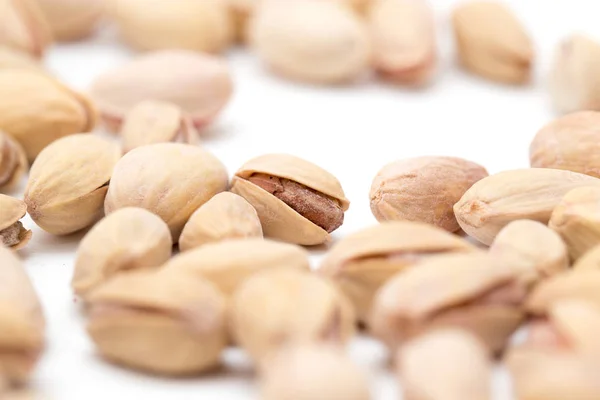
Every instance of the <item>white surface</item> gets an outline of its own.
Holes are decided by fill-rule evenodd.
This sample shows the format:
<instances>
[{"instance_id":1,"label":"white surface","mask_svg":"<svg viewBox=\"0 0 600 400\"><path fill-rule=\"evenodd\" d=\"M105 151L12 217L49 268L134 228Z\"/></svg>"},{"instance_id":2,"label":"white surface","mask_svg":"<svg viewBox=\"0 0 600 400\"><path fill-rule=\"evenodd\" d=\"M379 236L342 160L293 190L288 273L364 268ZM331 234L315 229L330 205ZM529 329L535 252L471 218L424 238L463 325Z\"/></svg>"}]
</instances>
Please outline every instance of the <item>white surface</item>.
<instances>
[{"instance_id":1,"label":"white surface","mask_svg":"<svg viewBox=\"0 0 600 400\"><path fill-rule=\"evenodd\" d=\"M462 157L481 163L491 172L528 166L528 146L535 132L552 117L541 80L525 88L498 86L464 74L454 65L447 19L451 0L432 0L438 14L443 60L441 71L434 85L424 91L412 91L372 81L341 88L325 88L296 85L268 75L247 52L234 51L229 56L235 76L236 91L233 100L213 127L203 144L221 158L232 173L247 159L266 152L290 152L317 163L338 177L352 203L344 225L334 236L338 238L375 222L369 210L368 193L372 178L384 164L400 158L423 155L450 155ZM97 357L84 329L84 321L69 287L75 248L82 234L66 238L54 238L35 227L32 243L21 253L42 300L48 320L48 349L34 376L34 387L51 399L59 400L132 399L248 399L256 397L251 379L252 371L240 351L232 350L225 355L225 372L195 379L171 380L146 376L105 363ZM537 68L545 72L553 48L559 39L574 31L600 34L597 18L598 4L593 0L548 1L544 0L508 1L530 30L539 49ZM128 59L130 54L106 35L89 42L58 46L49 52L47 63L60 78L83 91L97 74ZM358 340L352 347L352 354L372 377L373 399L394 399L400 397L395 381L386 371L386 351L374 341ZM505 374L499 374L494 382L496 399L511 399L510 391Z\"/></svg>"}]
</instances>

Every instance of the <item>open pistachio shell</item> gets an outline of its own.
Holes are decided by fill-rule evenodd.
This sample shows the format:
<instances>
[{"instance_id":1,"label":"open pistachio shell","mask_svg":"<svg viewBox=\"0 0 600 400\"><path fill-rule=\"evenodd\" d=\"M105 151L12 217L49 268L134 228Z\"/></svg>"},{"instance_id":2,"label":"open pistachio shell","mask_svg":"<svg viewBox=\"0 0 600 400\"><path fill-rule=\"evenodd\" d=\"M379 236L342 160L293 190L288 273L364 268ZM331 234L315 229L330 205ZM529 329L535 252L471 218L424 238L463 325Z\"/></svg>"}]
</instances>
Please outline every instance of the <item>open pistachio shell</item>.
<instances>
[{"instance_id":1,"label":"open pistachio shell","mask_svg":"<svg viewBox=\"0 0 600 400\"><path fill-rule=\"evenodd\" d=\"M27 211L27 206L23 201L7 196L0 194L0 243L14 250L17 250L23 247L28 243L32 236L32 231L25 229L20 221L25 215Z\"/></svg>"},{"instance_id":2,"label":"open pistachio shell","mask_svg":"<svg viewBox=\"0 0 600 400\"><path fill-rule=\"evenodd\" d=\"M52 42L52 35L47 21L35 0L0 0L0 26L2 26L0 33L0 43L7 46L29 53L36 57L41 57L46 49Z\"/></svg>"},{"instance_id":3,"label":"open pistachio shell","mask_svg":"<svg viewBox=\"0 0 600 400\"><path fill-rule=\"evenodd\" d=\"M594 269L589 270L571 270L552 277L540 284L532 293L527 300L527 310L535 315L545 314L550 307L558 301L568 299L582 299L600 306L600 292L598 289L600 286L600 270Z\"/></svg>"}]
</instances>

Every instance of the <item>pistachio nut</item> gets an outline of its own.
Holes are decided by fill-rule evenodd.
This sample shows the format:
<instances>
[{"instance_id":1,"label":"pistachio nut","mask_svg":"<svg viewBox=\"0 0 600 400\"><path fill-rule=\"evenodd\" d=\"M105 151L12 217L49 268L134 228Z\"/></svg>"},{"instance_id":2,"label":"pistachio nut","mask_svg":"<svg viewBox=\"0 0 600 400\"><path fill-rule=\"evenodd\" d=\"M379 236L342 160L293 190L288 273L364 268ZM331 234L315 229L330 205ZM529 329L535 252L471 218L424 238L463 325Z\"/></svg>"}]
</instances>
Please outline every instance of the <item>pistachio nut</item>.
<instances>
[{"instance_id":1,"label":"pistachio nut","mask_svg":"<svg viewBox=\"0 0 600 400\"><path fill-rule=\"evenodd\" d=\"M371 398L368 382L365 375L339 347L318 343L303 343L285 347L271 356L265 363L261 376L260 392L262 400L367 400Z\"/></svg>"},{"instance_id":2,"label":"pistachio nut","mask_svg":"<svg viewBox=\"0 0 600 400\"><path fill-rule=\"evenodd\" d=\"M267 154L253 159L244 164L236 173L232 181L231 191L245 198L256 210L261 221L265 236L284 241L304 245L314 245L324 243L330 239L329 233L342 225L345 211L349 208L350 203L346 197L338 180L328 172L310 162L288 154Z\"/></svg>"},{"instance_id":3,"label":"pistachio nut","mask_svg":"<svg viewBox=\"0 0 600 400\"><path fill-rule=\"evenodd\" d=\"M0 191L9 191L19 184L29 166L24 150L16 141L6 134L0 131Z\"/></svg>"},{"instance_id":4,"label":"pistachio nut","mask_svg":"<svg viewBox=\"0 0 600 400\"><path fill-rule=\"evenodd\" d=\"M491 398L491 389L492 367L486 350L479 340L467 332L456 329L441 329L416 338L408 342L397 352L397 375L402 381L405 400L435 399L458 400L487 400Z\"/></svg>"},{"instance_id":5,"label":"pistachio nut","mask_svg":"<svg viewBox=\"0 0 600 400\"><path fill-rule=\"evenodd\" d=\"M433 12L426 0L373 0L368 13L368 22L373 41L374 61L376 67L383 77L400 84L421 85L428 83L435 72L437 65L437 53Z\"/></svg>"},{"instance_id":6,"label":"pistachio nut","mask_svg":"<svg viewBox=\"0 0 600 400\"><path fill-rule=\"evenodd\" d=\"M41 57L46 49L52 42L52 36L50 28L41 10L35 0L0 0L0 25L2 29L0 33L0 44L14 48L28 53L36 57Z\"/></svg>"},{"instance_id":7,"label":"pistachio nut","mask_svg":"<svg viewBox=\"0 0 600 400\"><path fill-rule=\"evenodd\" d=\"M19 69L0 70L0 84L3 94L0 104L0 128L20 143L31 161L49 144L59 138L76 133L91 131L95 125L96 115L94 107L87 98L69 89L45 74Z\"/></svg>"},{"instance_id":8,"label":"pistachio nut","mask_svg":"<svg viewBox=\"0 0 600 400\"><path fill-rule=\"evenodd\" d=\"M600 269L600 245L595 245L592 249L585 253L574 263L573 268L575 270L591 270Z\"/></svg>"},{"instance_id":9,"label":"pistachio nut","mask_svg":"<svg viewBox=\"0 0 600 400\"><path fill-rule=\"evenodd\" d=\"M596 269L589 270L572 270L559 274L548 279L536 287L528 298L526 304L527 311L535 315L544 315L553 304L561 300L576 299L589 301L600 306L600 293L597 288L600 287L600 271Z\"/></svg>"},{"instance_id":10,"label":"pistachio nut","mask_svg":"<svg viewBox=\"0 0 600 400\"><path fill-rule=\"evenodd\" d=\"M586 186L600 186L600 179L570 171L539 168L530 168L503 172L484 178L473 185L464 195L454 207L455 215L460 226L466 233L486 245L490 245L498 233L509 223L515 220L526 219L535 220L545 224L549 221L553 210L559 203L565 194L574 188Z\"/></svg>"},{"instance_id":11,"label":"pistachio nut","mask_svg":"<svg viewBox=\"0 0 600 400\"><path fill-rule=\"evenodd\" d=\"M27 211L27 205L22 201L12 197L0 194L0 244L7 247L17 250L23 247L28 243L32 236L32 232L24 228L23 224L20 220L24 217Z\"/></svg>"},{"instance_id":12,"label":"pistachio nut","mask_svg":"<svg viewBox=\"0 0 600 400\"><path fill-rule=\"evenodd\" d=\"M71 284L76 294L85 298L88 293L113 276L125 271L158 267L168 261L172 252L172 239L168 227L161 218L144 209L131 207L118 210L101 220L84 236L78 248L75 261L73 278Z\"/></svg>"},{"instance_id":13,"label":"pistachio nut","mask_svg":"<svg viewBox=\"0 0 600 400\"><path fill-rule=\"evenodd\" d=\"M223 192L216 195L194 212L184 227L179 242L180 251L186 251L209 243L238 238L262 238L263 234L260 220L254 207L242 197L230 192Z\"/></svg>"},{"instance_id":14,"label":"pistachio nut","mask_svg":"<svg viewBox=\"0 0 600 400\"><path fill-rule=\"evenodd\" d=\"M246 239L233 239L204 245L173 257L164 267L165 270L171 269L181 271L185 271L202 277L212 282L227 296L233 295L237 288L251 276L261 271L287 269L309 271L308 253L302 248L295 245L272 241L267 239L248 238Z\"/></svg>"},{"instance_id":15,"label":"pistachio nut","mask_svg":"<svg viewBox=\"0 0 600 400\"><path fill-rule=\"evenodd\" d=\"M369 65L371 49L370 40L366 26L355 13L336 2L326 1L288 0L284 2L274 1L267 1L258 8L250 23L249 30L250 44L260 59L272 70L277 73L295 80L321 84L334 84L354 80L364 73Z\"/></svg>"},{"instance_id":16,"label":"pistachio nut","mask_svg":"<svg viewBox=\"0 0 600 400\"><path fill-rule=\"evenodd\" d=\"M335 244L323 260L318 273L331 279L353 304L359 321L366 322L375 294L384 283L397 273L432 256L447 253L476 251L476 248L463 239L432 226L420 223L399 221L382 223L347 236Z\"/></svg>"},{"instance_id":17,"label":"pistachio nut","mask_svg":"<svg viewBox=\"0 0 600 400\"><path fill-rule=\"evenodd\" d=\"M531 40L526 31L510 9L504 4L498 1L476 0L460 4L453 12L452 20L457 46L458 56L463 67L470 72L491 80L505 83L518 84L526 83L530 78L534 55Z\"/></svg>"},{"instance_id":18,"label":"pistachio nut","mask_svg":"<svg viewBox=\"0 0 600 400\"><path fill-rule=\"evenodd\" d=\"M44 230L55 235L66 235L90 226L102 216L104 202L112 172L121 154L118 145L106 139L89 134L76 134L57 140L43 150L32 165L27 186L25 190L25 201L30 215L34 222Z\"/></svg>"},{"instance_id":19,"label":"pistachio nut","mask_svg":"<svg viewBox=\"0 0 600 400\"><path fill-rule=\"evenodd\" d=\"M469 331L480 339L492 353L497 354L502 351L511 335L519 326L525 316L520 307L527 293L527 287L520 282L512 269L506 268L494 257L484 252L470 254L455 254L438 256L397 274L380 289L374 300L370 320L370 326L374 334L381 339L394 351L407 340L423 332L442 327L455 327Z\"/></svg>"},{"instance_id":20,"label":"pistachio nut","mask_svg":"<svg viewBox=\"0 0 600 400\"><path fill-rule=\"evenodd\" d=\"M0 46L0 69L25 69L39 72L44 70L40 61L30 54L20 50L1 45Z\"/></svg>"},{"instance_id":21,"label":"pistachio nut","mask_svg":"<svg viewBox=\"0 0 600 400\"><path fill-rule=\"evenodd\" d=\"M176 143L159 143L136 148L125 155L115 166L106 197L105 212L109 214L123 207L139 207L144 208L158 215L168 224L174 242L178 241L183 227L193 213L197 209L216 194L227 189L228 177L224 166L215 156L200 147Z\"/></svg>"},{"instance_id":22,"label":"pistachio nut","mask_svg":"<svg viewBox=\"0 0 600 400\"><path fill-rule=\"evenodd\" d=\"M98 350L106 358L116 363L132 368L156 374L169 375L187 375L200 373L218 365L220 356L226 345L225 299L216 287L203 279L182 274L139 270L128 272L123 272L91 292L88 298L90 305L88 331Z\"/></svg>"},{"instance_id":23,"label":"pistachio nut","mask_svg":"<svg viewBox=\"0 0 600 400\"><path fill-rule=\"evenodd\" d=\"M463 159L452 157L418 157L397 161L386 165L379 171L372 184L370 194L371 210L378 221L397 220L404 220L428 223L442 228L453 233L460 229L452 208L474 183L488 176L486 169L475 163Z\"/></svg>"},{"instance_id":24,"label":"pistachio nut","mask_svg":"<svg viewBox=\"0 0 600 400\"><path fill-rule=\"evenodd\" d=\"M273 269L255 275L246 280L234 293L231 306L231 324L233 335L237 342L256 361L260 361L283 346L299 342L323 342L343 344L350 340L354 334L354 316L351 304L328 282L309 272L287 269L283 270Z\"/></svg>"},{"instance_id":25,"label":"pistachio nut","mask_svg":"<svg viewBox=\"0 0 600 400\"><path fill-rule=\"evenodd\" d=\"M181 142L191 144L198 144L198 133L189 117L184 116L182 110L178 107L170 103L150 100L146 100L135 106L127 113L120 131L123 142L123 151L127 152L137 147L150 144L168 142Z\"/></svg>"},{"instance_id":26,"label":"pistachio nut","mask_svg":"<svg viewBox=\"0 0 600 400\"><path fill-rule=\"evenodd\" d=\"M97 27L99 21L103 15L105 5L103 0L35 0L45 17L49 25L53 36L56 40L63 41L79 40L91 35Z\"/></svg>"}]
</instances>

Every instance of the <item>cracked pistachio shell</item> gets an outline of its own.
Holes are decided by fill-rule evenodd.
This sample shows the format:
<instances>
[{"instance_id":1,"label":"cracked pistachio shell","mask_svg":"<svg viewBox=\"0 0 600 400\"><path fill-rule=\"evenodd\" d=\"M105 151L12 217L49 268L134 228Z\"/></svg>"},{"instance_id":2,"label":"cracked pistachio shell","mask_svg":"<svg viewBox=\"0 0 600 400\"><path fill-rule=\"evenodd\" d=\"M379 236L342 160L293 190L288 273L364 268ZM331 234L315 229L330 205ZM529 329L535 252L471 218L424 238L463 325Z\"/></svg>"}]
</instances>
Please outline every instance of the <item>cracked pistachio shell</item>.
<instances>
[{"instance_id":1,"label":"cracked pistachio shell","mask_svg":"<svg viewBox=\"0 0 600 400\"><path fill-rule=\"evenodd\" d=\"M574 188L586 186L600 186L600 179L570 171L540 168L529 168L502 172L482 179L476 183L468 190L454 207L455 214L461 228L468 234L479 241L487 245L491 244L498 233L507 225L514 220L527 219L535 220L545 224L549 221L553 210L560 202L564 195Z\"/></svg>"},{"instance_id":2,"label":"cracked pistachio shell","mask_svg":"<svg viewBox=\"0 0 600 400\"><path fill-rule=\"evenodd\" d=\"M0 131L0 191L9 191L19 184L29 166L26 155L22 147L13 139L8 135Z\"/></svg>"},{"instance_id":3,"label":"cracked pistachio shell","mask_svg":"<svg viewBox=\"0 0 600 400\"><path fill-rule=\"evenodd\" d=\"M184 227L179 243L180 251L186 251L210 243L231 239L262 238L263 234L260 220L254 207L242 197L230 192L223 192L216 195L194 212Z\"/></svg>"},{"instance_id":4,"label":"cracked pistachio shell","mask_svg":"<svg viewBox=\"0 0 600 400\"><path fill-rule=\"evenodd\" d=\"M286 154L267 154L253 159L244 164L236 173L232 180L231 191L246 199L256 210L261 221L264 235L282 241L304 245L312 245L321 244L330 240L330 236L327 231L303 216L274 195L270 193L248 180L255 173L273 176L290 180L306 187L326 197L335 201L342 211L346 211L349 207L350 203L346 197L339 181L331 174L318 166L300 158Z\"/></svg>"},{"instance_id":5,"label":"cracked pistachio shell","mask_svg":"<svg viewBox=\"0 0 600 400\"><path fill-rule=\"evenodd\" d=\"M17 250L23 247L28 243L32 236L32 231L25 229L20 221L25 215L27 211L27 205L22 201L12 197L0 194L0 244L9 247L14 250Z\"/></svg>"},{"instance_id":6,"label":"cracked pistachio shell","mask_svg":"<svg viewBox=\"0 0 600 400\"><path fill-rule=\"evenodd\" d=\"M577 260L573 266L573 270L595 270L600 269L600 245L597 245L587 252Z\"/></svg>"},{"instance_id":7,"label":"cracked pistachio shell","mask_svg":"<svg viewBox=\"0 0 600 400\"><path fill-rule=\"evenodd\" d=\"M88 331L98 350L105 358L127 367L151 373L165 375L191 375L201 373L218 365L220 356L226 345L225 298L214 285L200 278L192 278L186 274L166 273L159 271L133 271L120 274L94 290L88 298L90 306Z\"/></svg>"},{"instance_id":8,"label":"cracked pistachio shell","mask_svg":"<svg viewBox=\"0 0 600 400\"><path fill-rule=\"evenodd\" d=\"M99 21L103 15L105 6L105 0L35 0L39 6L49 25L55 39L59 41L66 41L79 40L92 35L97 27Z\"/></svg>"},{"instance_id":9,"label":"cracked pistachio shell","mask_svg":"<svg viewBox=\"0 0 600 400\"><path fill-rule=\"evenodd\" d=\"M73 91L47 75L31 71L16 69L0 70L0 86L4 92L0 104L0 128L19 142L25 151L29 160L33 160L46 146L58 139L72 134L91 131L96 123L96 112L94 107L86 97Z\"/></svg>"},{"instance_id":10,"label":"cracked pistachio shell","mask_svg":"<svg viewBox=\"0 0 600 400\"><path fill-rule=\"evenodd\" d=\"M229 100L233 91L233 85L228 66L222 59L206 54L183 50L163 50L146 54L105 73L96 78L91 89L91 95L97 104L104 122L112 129L118 130L127 112L144 100L151 100L169 102L179 107L190 117L197 128L203 127L216 117ZM170 71L166 75L163 71Z\"/></svg>"},{"instance_id":11,"label":"cracked pistachio shell","mask_svg":"<svg viewBox=\"0 0 600 400\"><path fill-rule=\"evenodd\" d=\"M216 194L227 189L228 177L224 165L212 154L200 147L185 144L171 143L161 143L136 148L125 155L115 166L106 197L105 210L107 215L121 208L128 207L137 207L144 208L161 217L168 224L174 242L178 241L182 230L185 224L196 210Z\"/></svg>"},{"instance_id":12,"label":"cracked pistachio shell","mask_svg":"<svg viewBox=\"0 0 600 400\"><path fill-rule=\"evenodd\" d=\"M168 261L172 252L172 239L168 227L161 218L144 209L131 207L118 210L101 220L84 236L78 248L74 267L74 274L71 284L76 294L85 298L91 291L113 276L125 271L141 269L156 268Z\"/></svg>"},{"instance_id":13,"label":"cracked pistachio shell","mask_svg":"<svg viewBox=\"0 0 600 400\"><path fill-rule=\"evenodd\" d=\"M0 69L25 69L39 72L43 72L43 66L35 57L23 51L5 46L0 44Z\"/></svg>"},{"instance_id":14,"label":"cracked pistachio shell","mask_svg":"<svg viewBox=\"0 0 600 400\"><path fill-rule=\"evenodd\" d=\"M36 57L41 57L46 49L52 42L52 36L50 28L47 21L35 0L0 0L0 26L2 26L0 33L0 44L20 50L30 54Z\"/></svg>"},{"instance_id":15,"label":"cracked pistachio shell","mask_svg":"<svg viewBox=\"0 0 600 400\"><path fill-rule=\"evenodd\" d=\"M447 253L476 251L476 248L461 238L435 227L421 223L401 221L387 222L368 228L347 236L335 244L323 260L318 273L331 279L353 304L359 320L365 322L368 316L374 295L384 283L397 273L434 255Z\"/></svg>"},{"instance_id":16,"label":"cracked pistachio shell","mask_svg":"<svg viewBox=\"0 0 600 400\"><path fill-rule=\"evenodd\" d=\"M57 140L43 150L32 165L27 186L25 190L25 201L30 215L36 224L49 233L57 235L66 235L83 229L93 224L102 216L104 201L113 169L121 155L118 145L109 140L90 134L76 134Z\"/></svg>"},{"instance_id":17,"label":"cracked pistachio shell","mask_svg":"<svg viewBox=\"0 0 600 400\"><path fill-rule=\"evenodd\" d=\"M254 360L259 361L286 344L301 342L320 342L333 343L341 345L349 341L354 336L354 316L351 304L328 282L309 272L286 269L266 271L255 275L244 282L235 292L231 304L231 326L236 341Z\"/></svg>"}]
</instances>

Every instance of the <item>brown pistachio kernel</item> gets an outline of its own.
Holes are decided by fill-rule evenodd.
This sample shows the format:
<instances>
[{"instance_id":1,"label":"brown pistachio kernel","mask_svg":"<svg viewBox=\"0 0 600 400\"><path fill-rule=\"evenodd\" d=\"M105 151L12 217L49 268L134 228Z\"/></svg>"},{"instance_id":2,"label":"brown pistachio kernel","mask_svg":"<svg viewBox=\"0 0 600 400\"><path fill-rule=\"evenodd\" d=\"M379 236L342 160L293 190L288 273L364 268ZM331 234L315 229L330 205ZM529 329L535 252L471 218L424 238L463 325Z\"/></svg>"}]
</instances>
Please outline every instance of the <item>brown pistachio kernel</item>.
<instances>
[{"instance_id":1,"label":"brown pistachio kernel","mask_svg":"<svg viewBox=\"0 0 600 400\"><path fill-rule=\"evenodd\" d=\"M27 210L27 206L23 201L7 196L0 194L0 243L15 250L20 249L28 243L32 235L31 231L24 228L22 223L19 220L25 216Z\"/></svg>"}]
</instances>

